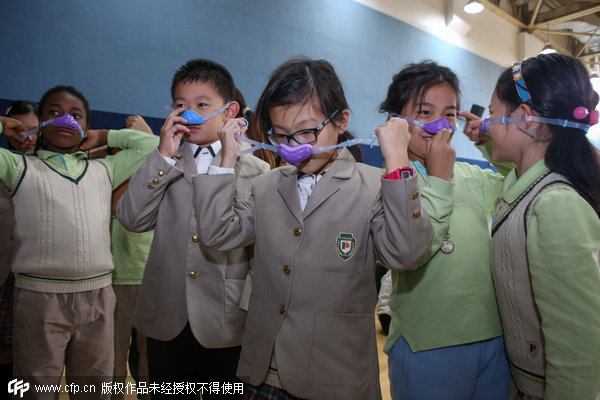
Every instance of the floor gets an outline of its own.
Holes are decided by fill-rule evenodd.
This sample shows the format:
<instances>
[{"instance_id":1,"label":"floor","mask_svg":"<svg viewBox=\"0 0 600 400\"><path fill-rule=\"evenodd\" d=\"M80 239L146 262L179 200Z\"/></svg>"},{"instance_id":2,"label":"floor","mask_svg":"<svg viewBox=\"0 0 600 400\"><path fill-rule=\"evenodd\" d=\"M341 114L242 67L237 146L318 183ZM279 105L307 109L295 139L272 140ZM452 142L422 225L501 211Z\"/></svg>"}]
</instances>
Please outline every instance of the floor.
<instances>
[{"instance_id":1,"label":"floor","mask_svg":"<svg viewBox=\"0 0 600 400\"><path fill-rule=\"evenodd\" d=\"M378 321L376 323L377 338L377 342L379 357L380 380L383 400L391 400L389 385L388 372L387 355L384 354L382 350L386 338L382 331ZM137 396L130 394L125 396L125 400L135 400ZM60 400L68 400L68 395L65 393L61 393L59 397ZM129 381L134 382L131 377L127 377ZM62 382L64 385L64 376Z\"/></svg>"}]
</instances>

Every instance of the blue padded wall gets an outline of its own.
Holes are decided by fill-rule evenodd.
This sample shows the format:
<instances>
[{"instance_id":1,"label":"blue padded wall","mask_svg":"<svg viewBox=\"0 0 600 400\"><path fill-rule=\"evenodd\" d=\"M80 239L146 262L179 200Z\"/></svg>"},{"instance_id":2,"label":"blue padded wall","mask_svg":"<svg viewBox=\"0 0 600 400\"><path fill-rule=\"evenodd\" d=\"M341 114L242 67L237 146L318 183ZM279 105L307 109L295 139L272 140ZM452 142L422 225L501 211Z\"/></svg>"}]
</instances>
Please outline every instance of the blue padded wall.
<instances>
[{"instance_id":1,"label":"blue padded wall","mask_svg":"<svg viewBox=\"0 0 600 400\"><path fill-rule=\"evenodd\" d=\"M225 65L231 72L250 105L254 106L272 70L291 56L300 55L326 59L334 65L344 85L352 113L351 130L358 136L369 136L385 118L377 112L393 74L407 63L430 59L453 68L462 80L463 104L468 108L473 102L487 107L494 83L502 67L437 38L426 32L351 0L143 0L107 0L99 1L53 0L22 0L4 3L2 7L3 22L0 26L0 46L3 56L3 65L0 77L0 99L7 101L21 98L38 100L46 89L58 84L72 84L85 94L94 110L111 113L136 114L162 119L167 113L164 106L170 103L170 80L175 70L189 59L199 57L210 58ZM453 141L459 156L472 159L482 159L477 151L460 133ZM103 121L96 118L92 126L98 128Z\"/></svg>"}]
</instances>

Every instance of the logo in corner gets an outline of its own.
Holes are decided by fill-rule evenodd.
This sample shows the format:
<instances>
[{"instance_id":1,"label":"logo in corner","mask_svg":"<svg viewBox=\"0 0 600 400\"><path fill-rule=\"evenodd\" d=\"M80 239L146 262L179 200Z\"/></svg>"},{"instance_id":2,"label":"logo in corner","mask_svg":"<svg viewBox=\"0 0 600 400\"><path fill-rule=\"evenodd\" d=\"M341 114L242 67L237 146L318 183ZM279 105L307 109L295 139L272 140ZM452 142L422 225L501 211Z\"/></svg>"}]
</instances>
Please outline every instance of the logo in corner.
<instances>
[{"instance_id":1,"label":"logo in corner","mask_svg":"<svg viewBox=\"0 0 600 400\"><path fill-rule=\"evenodd\" d=\"M352 233L341 232L338 236L336 242L336 248L338 256L344 261L346 261L354 255L356 247L356 239Z\"/></svg>"},{"instance_id":2,"label":"logo in corner","mask_svg":"<svg viewBox=\"0 0 600 400\"><path fill-rule=\"evenodd\" d=\"M24 382L23 380L14 379L9 382L8 383L8 393L21 396L19 397L23 399L23 394L29 390L30 386L28 382Z\"/></svg>"}]
</instances>

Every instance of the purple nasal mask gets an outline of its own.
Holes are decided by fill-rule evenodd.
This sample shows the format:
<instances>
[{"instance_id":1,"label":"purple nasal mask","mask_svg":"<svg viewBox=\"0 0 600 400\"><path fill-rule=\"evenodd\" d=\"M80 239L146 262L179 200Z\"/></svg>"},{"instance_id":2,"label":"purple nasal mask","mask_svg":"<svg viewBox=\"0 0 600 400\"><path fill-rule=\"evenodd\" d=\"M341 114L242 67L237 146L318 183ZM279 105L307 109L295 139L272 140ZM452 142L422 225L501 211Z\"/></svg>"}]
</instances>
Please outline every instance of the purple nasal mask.
<instances>
[{"instance_id":1,"label":"purple nasal mask","mask_svg":"<svg viewBox=\"0 0 600 400\"><path fill-rule=\"evenodd\" d=\"M415 125L423 128L427 132L431 134L436 134L440 131L444 129L449 129L453 132L457 131L458 127L456 126L451 126L447 119L443 118L439 118L433 121L425 123L413 119L399 114L391 113L390 115L394 117L402 118Z\"/></svg>"},{"instance_id":2,"label":"purple nasal mask","mask_svg":"<svg viewBox=\"0 0 600 400\"><path fill-rule=\"evenodd\" d=\"M422 125L424 130L432 134L436 134L440 131L444 129L450 129L453 133L456 129L457 128L451 126L447 120L443 118L439 118L435 120L428 122Z\"/></svg>"},{"instance_id":3,"label":"purple nasal mask","mask_svg":"<svg viewBox=\"0 0 600 400\"><path fill-rule=\"evenodd\" d=\"M45 121L40 124L39 129L50 124L54 124L55 125L69 128L73 130L77 130L80 134L82 138L86 136L84 131L71 114L66 114L59 117Z\"/></svg>"},{"instance_id":4,"label":"purple nasal mask","mask_svg":"<svg viewBox=\"0 0 600 400\"><path fill-rule=\"evenodd\" d=\"M293 146L291 146L286 143L282 143L277 146L253 140L236 134L235 139L252 144L253 146L247 149L241 150L238 154L244 154L251 153L260 149L269 150L278 154L288 163L296 166L308 158L313 154L323 153L337 148L346 147L350 147L362 143L368 144L372 147L377 140L376 135L366 138L356 138L344 141L334 145L322 147L315 147L309 144L304 144Z\"/></svg>"},{"instance_id":5,"label":"purple nasal mask","mask_svg":"<svg viewBox=\"0 0 600 400\"><path fill-rule=\"evenodd\" d=\"M291 146L285 143L281 143L277 148L277 153L288 163L293 165L297 165L311 156L313 152L313 147L309 144L304 144L296 146Z\"/></svg>"}]
</instances>

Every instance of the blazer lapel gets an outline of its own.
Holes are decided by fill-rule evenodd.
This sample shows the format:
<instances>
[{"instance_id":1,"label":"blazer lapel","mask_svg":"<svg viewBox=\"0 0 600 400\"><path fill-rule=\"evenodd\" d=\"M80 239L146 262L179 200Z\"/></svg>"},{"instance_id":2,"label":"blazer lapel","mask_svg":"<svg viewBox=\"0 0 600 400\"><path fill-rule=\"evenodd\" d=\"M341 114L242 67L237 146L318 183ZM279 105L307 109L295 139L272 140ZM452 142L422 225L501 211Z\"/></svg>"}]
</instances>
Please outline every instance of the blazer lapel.
<instances>
[{"instance_id":1,"label":"blazer lapel","mask_svg":"<svg viewBox=\"0 0 600 400\"><path fill-rule=\"evenodd\" d=\"M182 167L184 173L184 177L189 184L193 183L192 182L191 176L197 174L197 168L194 157L190 148L187 142L183 142L183 143L177 150L172 157L180 164L180 168Z\"/></svg>"},{"instance_id":2,"label":"blazer lapel","mask_svg":"<svg viewBox=\"0 0 600 400\"><path fill-rule=\"evenodd\" d=\"M342 180L346 180L351 177L355 166L355 160L347 148L344 148L341 153L326 173L324 174L316 185L312 193L302 214L303 219L307 219L318 207L340 189L339 186Z\"/></svg>"},{"instance_id":3,"label":"blazer lapel","mask_svg":"<svg viewBox=\"0 0 600 400\"><path fill-rule=\"evenodd\" d=\"M288 209L297 221L302 224L303 220L302 218L301 209L297 186L297 169L292 167L283 167L279 169L282 176L277 186L277 189Z\"/></svg>"}]
</instances>

